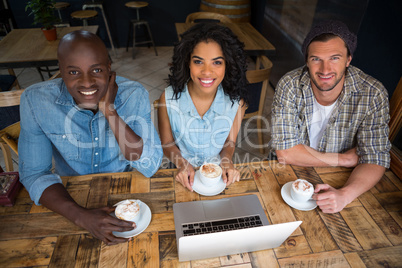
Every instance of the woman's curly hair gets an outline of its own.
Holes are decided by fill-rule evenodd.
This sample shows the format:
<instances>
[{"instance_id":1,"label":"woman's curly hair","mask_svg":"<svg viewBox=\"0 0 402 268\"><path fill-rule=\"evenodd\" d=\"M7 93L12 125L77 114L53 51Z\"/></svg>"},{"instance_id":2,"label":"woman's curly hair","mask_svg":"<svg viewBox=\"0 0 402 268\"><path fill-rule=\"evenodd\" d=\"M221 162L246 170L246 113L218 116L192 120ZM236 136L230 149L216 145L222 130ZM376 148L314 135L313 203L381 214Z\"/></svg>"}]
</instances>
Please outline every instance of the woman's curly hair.
<instances>
[{"instance_id":1,"label":"woman's curly hair","mask_svg":"<svg viewBox=\"0 0 402 268\"><path fill-rule=\"evenodd\" d=\"M173 89L175 98L178 99L186 84L190 78L190 71L189 67L191 54L198 43L205 42L214 41L219 44L222 50L225 61L225 75L222 84L224 93L228 95L233 103L242 99L248 105L246 72L247 68L247 57L243 49L244 45L234 34L229 28L216 23L195 23L195 25L181 35L181 41L175 45L174 50L172 66L170 68L170 73L168 83Z\"/></svg>"}]
</instances>

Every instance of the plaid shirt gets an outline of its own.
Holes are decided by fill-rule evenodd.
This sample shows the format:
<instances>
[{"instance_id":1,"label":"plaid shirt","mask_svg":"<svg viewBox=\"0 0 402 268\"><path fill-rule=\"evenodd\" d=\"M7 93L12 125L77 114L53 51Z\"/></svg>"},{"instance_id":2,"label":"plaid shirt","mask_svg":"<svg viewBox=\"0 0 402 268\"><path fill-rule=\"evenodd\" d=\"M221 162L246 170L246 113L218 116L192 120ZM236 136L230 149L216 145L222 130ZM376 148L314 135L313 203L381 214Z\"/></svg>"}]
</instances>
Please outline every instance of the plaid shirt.
<instances>
[{"instance_id":1,"label":"plaid shirt","mask_svg":"<svg viewBox=\"0 0 402 268\"><path fill-rule=\"evenodd\" d=\"M339 97L322 138L319 142L317 150L321 152L331 152L342 153L357 146L359 158L359 163L368 163L375 164L389 168L390 158L389 152L391 145L388 138L389 134L389 107L388 94L382 83L353 66L349 66L346 72L344 88ZM274 98L272 112L272 149L277 150L288 149L299 144L309 145L309 134L312 118L314 97L310 82L310 78L306 65L288 73L278 82Z\"/></svg>"}]
</instances>

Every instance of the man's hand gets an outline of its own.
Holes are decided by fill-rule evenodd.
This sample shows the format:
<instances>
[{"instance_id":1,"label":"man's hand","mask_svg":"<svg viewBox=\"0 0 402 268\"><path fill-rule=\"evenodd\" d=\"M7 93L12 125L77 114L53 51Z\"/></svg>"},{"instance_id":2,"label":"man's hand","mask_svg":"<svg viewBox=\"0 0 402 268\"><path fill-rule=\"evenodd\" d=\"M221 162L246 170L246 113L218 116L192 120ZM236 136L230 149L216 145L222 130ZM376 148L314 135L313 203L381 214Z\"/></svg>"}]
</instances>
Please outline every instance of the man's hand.
<instances>
[{"instance_id":1,"label":"man's hand","mask_svg":"<svg viewBox=\"0 0 402 268\"><path fill-rule=\"evenodd\" d=\"M240 181L240 172L234 167L233 163L229 160L222 159L220 166L221 166L222 170L222 178L223 180L226 184L228 186L233 183L239 181Z\"/></svg>"},{"instance_id":2,"label":"man's hand","mask_svg":"<svg viewBox=\"0 0 402 268\"><path fill-rule=\"evenodd\" d=\"M187 164L185 164L179 168L177 173L175 177L176 181L180 182L183 186L187 188L191 191L193 191L192 187L194 183L194 179L195 173L194 169L191 164L190 165L187 161Z\"/></svg>"},{"instance_id":3,"label":"man's hand","mask_svg":"<svg viewBox=\"0 0 402 268\"><path fill-rule=\"evenodd\" d=\"M99 104L99 109L105 116L109 115L107 113L114 111L114 102L117 94L118 88L116 81L116 73L112 71L111 73L110 71L110 78L108 86L106 93L100 101Z\"/></svg>"},{"instance_id":4,"label":"man's hand","mask_svg":"<svg viewBox=\"0 0 402 268\"><path fill-rule=\"evenodd\" d=\"M81 211L76 223L79 226L85 229L91 233L95 237L101 240L107 245L114 245L119 243L123 243L130 240L128 239L114 236L112 232L115 231L119 232L130 231L136 228L136 224L133 222L124 221L116 218L110 215L116 208L104 207L103 208L91 209L85 209Z\"/></svg>"},{"instance_id":5,"label":"man's hand","mask_svg":"<svg viewBox=\"0 0 402 268\"><path fill-rule=\"evenodd\" d=\"M345 206L349 204L348 198L341 189L336 189L332 187L327 184L316 184L313 198L316 202L320 209L325 213L336 213L342 210Z\"/></svg>"}]
</instances>

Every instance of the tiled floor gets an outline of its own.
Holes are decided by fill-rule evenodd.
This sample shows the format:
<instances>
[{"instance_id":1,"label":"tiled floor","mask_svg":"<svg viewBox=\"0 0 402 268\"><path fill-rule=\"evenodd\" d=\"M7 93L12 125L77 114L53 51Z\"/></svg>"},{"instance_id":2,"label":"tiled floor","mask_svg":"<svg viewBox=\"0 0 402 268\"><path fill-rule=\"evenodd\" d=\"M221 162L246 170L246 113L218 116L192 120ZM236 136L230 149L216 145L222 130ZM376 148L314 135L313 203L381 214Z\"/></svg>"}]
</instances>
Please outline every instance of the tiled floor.
<instances>
[{"instance_id":1,"label":"tiled floor","mask_svg":"<svg viewBox=\"0 0 402 268\"><path fill-rule=\"evenodd\" d=\"M127 53L124 48L117 49L117 57L110 53L113 61L112 68L118 75L140 82L148 91L150 101L152 104L154 100L158 99L166 86L165 80L168 76L169 70L168 63L171 62L173 47L157 47L158 52L158 56L155 55L153 48L140 47L136 51L136 57L132 60L132 53L130 49ZM243 120L242 127L239 132L235 153L233 160L236 163L256 161L266 158L266 154L260 154L257 133L255 132L256 124L255 120ZM26 68L24 69L15 69L16 74L22 88L25 88L42 80L36 68ZM270 114L273 92L272 87L268 91L265 102L264 117L266 124L264 124L267 128L264 135L264 141L266 145L270 139L269 123L270 121ZM18 156L13 154L14 170L18 170ZM3 154L1 152L0 157L0 165L5 170ZM157 119L156 112L153 112L153 122L157 127ZM165 167L168 162L165 158L161 167ZM253 63L250 58L249 68L253 69ZM8 70L0 70L0 74L6 74ZM48 74L44 74L46 80Z\"/></svg>"}]
</instances>

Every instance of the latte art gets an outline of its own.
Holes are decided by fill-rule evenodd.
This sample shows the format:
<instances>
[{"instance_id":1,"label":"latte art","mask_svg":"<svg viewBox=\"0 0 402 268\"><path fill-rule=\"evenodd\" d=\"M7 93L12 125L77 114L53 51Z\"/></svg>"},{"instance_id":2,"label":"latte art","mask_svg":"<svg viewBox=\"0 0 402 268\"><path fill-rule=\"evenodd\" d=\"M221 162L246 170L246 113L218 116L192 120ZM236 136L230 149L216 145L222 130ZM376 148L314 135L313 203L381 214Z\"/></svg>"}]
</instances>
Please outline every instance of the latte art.
<instances>
[{"instance_id":1,"label":"latte art","mask_svg":"<svg viewBox=\"0 0 402 268\"><path fill-rule=\"evenodd\" d=\"M132 221L138 216L140 212L140 208L139 203L135 200L125 200L116 204L115 214L117 218L128 221Z\"/></svg>"},{"instance_id":2,"label":"latte art","mask_svg":"<svg viewBox=\"0 0 402 268\"><path fill-rule=\"evenodd\" d=\"M294 191L300 194L304 194L309 195L313 193L314 192L314 188L312 184L305 180L304 180L299 179L294 182L293 183L292 187L294 188Z\"/></svg>"},{"instance_id":3,"label":"latte art","mask_svg":"<svg viewBox=\"0 0 402 268\"><path fill-rule=\"evenodd\" d=\"M221 176L222 170L219 165L213 164L204 164L201 168L201 173L206 177L211 178L215 178Z\"/></svg>"},{"instance_id":4,"label":"latte art","mask_svg":"<svg viewBox=\"0 0 402 268\"><path fill-rule=\"evenodd\" d=\"M302 179L298 179L292 183L291 194L292 199L298 202L305 202L309 200L311 200L312 196L314 193L314 187L312 184L307 181Z\"/></svg>"}]
</instances>

